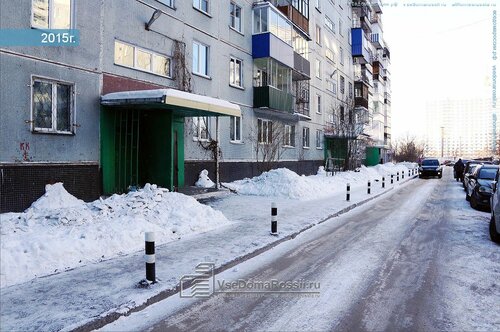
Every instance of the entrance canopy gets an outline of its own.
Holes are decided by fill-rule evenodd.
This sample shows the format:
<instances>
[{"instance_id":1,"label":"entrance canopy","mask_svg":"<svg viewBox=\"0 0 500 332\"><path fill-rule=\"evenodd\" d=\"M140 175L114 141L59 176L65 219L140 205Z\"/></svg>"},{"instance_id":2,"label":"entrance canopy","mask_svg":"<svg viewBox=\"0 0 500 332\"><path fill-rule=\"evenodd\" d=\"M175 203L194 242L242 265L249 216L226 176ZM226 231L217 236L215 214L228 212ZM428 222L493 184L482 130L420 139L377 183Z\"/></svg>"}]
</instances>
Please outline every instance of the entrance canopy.
<instances>
[{"instance_id":1,"label":"entrance canopy","mask_svg":"<svg viewBox=\"0 0 500 332\"><path fill-rule=\"evenodd\" d=\"M103 106L128 107L132 106L140 108L157 109L162 109L173 112L175 115L184 117L205 116L241 116L241 111L239 106L230 102L216 98L199 95L169 88L169 89L142 90L110 93L101 97L101 103Z\"/></svg>"}]
</instances>

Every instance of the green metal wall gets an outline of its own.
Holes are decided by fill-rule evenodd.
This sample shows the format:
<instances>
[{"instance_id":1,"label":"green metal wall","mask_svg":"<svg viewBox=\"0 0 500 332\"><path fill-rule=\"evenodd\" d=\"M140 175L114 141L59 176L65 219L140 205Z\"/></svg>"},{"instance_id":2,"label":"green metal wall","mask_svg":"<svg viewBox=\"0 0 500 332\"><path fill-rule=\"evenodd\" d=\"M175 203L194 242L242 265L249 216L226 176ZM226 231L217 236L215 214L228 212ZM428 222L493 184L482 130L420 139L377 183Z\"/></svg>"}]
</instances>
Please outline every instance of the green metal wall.
<instances>
[{"instance_id":1,"label":"green metal wall","mask_svg":"<svg viewBox=\"0 0 500 332\"><path fill-rule=\"evenodd\" d=\"M272 109L280 110L288 112L293 112L293 96L289 93L282 91L270 86L266 86L262 87L254 87L254 107L268 107Z\"/></svg>"},{"instance_id":2,"label":"green metal wall","mask_svg":"<svg viewBox=\"0 0 500 332\"><path fill-rule=\"evenodd\" d=\"M101 112L101 163L103 178L103 190L105 194L120 193L126 192L130 186L142 186L146 183L150 183L173 190L175 186L179 187L184 185L184 143L183 138L184 122L182 117L176 117L170 111L128 108L103 108ZM178 160L174 166L174 156Z\"/></svg>"},{"instance_id":3,"label":"green metal wall","mask_svg":"<svg viewBox=\"0 0 500 332\"><path fill-rule=\"evenodd\" d=\"M368 166L374 166L380 163L381 154L380 153L380 148L376 147L366 147L366 156L365 165Z\"/></svg>"}]
</instances>

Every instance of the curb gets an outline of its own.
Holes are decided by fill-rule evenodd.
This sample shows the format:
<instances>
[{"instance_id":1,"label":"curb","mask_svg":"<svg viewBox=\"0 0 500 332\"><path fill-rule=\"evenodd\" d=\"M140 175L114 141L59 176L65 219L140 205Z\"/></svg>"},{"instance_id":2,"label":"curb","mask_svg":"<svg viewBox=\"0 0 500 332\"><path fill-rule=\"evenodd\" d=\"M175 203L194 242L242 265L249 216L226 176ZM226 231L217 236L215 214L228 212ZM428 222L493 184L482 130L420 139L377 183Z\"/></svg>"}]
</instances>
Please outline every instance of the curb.
<instances>
[{"instance_id":1,"label":"curb","mask_svg":"<svg viewBox=\"0 0 500 332\"><path fill-rule=\"evenodd\" d=\"M300 234L310 229L315 226L346 213L383 195L392 191L395 187L393 186L378 194L366 199L348 206L326 217L295 232L266 245L252 252L236 258L214 269L214 275L218 274L254 257L259 255L273 248L282 243L293 239ZM99 317L71 330L73 331L80 332L86 332L101 328L115 321L123 316L128 316L133 313L141 311L153 304L154 304L180 292L180 283L174 288L164 290L148 299L146 302L138 306L131 308L125 312L113 312L101 317ZM418 177L418 174L399 182L400 185ZM190 286L189 282L187 285Z\"/></svg>"}]
</instances>

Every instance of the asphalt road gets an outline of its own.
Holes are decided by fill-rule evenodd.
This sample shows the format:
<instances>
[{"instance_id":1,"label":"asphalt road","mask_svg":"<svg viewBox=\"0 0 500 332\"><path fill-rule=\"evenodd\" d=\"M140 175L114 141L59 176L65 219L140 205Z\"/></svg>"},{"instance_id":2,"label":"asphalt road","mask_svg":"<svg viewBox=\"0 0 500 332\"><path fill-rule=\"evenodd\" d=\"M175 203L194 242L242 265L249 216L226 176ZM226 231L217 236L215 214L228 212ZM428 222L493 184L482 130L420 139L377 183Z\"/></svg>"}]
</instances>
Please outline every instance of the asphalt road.
<instances>
[{"instance_id":1,"label":"asphalt road","mask_svg":"<svg viewBox=\"0 0 500 332\"><path fill-rule=\"evenodd\" d=\"M329 330L355 331L404 330L500 330L500 247L490 242L487 235L488 212L472 211L465 201L463 191L448 169L443 179L417 179L400 190L330 221L290 243L284 248L271 253L249 273L237 278L248 281L296 281L310 284L311 287L287 290L277 287L269 288L274 292L252 293L257 289L248 287L237 289L241 294L216 293L207 299L195 301L188 306L171 307L162 320L153 324L148 330L162 331L271 330ZM222 280L216 275L217 285Z\"/></svg>"}]
</instances>

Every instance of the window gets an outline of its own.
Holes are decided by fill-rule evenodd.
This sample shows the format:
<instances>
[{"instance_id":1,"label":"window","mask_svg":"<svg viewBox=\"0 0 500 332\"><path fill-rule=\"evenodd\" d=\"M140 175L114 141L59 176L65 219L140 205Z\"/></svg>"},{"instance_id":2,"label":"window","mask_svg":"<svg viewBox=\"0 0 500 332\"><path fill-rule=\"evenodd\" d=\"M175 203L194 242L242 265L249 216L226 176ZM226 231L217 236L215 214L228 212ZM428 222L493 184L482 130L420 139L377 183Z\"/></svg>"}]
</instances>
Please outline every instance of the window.
<instances>
[{"instance_id":1,"label":"window","mask_svg":"<svg viewBox=\"0 0 500 332\"><path fill-rule=\"evenodd\" d=\"M208 76L208 57L209 47L200 43L196 42L193 42L193 73L202 75L204 76Z\"/></svg>"},{"instance_id":2,"label":"window","mask_svg":"<svg viewBox=\"0 0 500 332\"><path fill-rule=\"evenodd\" d=\"M169 57L146 50L115 40L114 64L120 65L152 73L163 76L170 77L171 75L171 60Z\"/></svg>"},{"instance_id":3,"label":"window","mask_svg":"<svg viewBox=\"0 0 500 332\"><path fill-rule=\"evenodd\" d=\"M230 140L233 142L241 142L241 117L235 117L231 116L230 119Z\"/></svg>"},{"instance_id":4,"label":"window","mask_svg":"<svg viewBox=\"0 0 500 332\"><path fill-rule=\"evenodd\" d=\"M343 65L344 63L344 52L343 48L340 48L340 56L339 54L340 60L340 64Z\"/></svg>"},{"instance_id":5,"label":"window","mask_svg":"<svg viewBox=\"0 0 500 332\"><path fill-rule=\"evenodd\" d=\"M333 93L334 94L338 93L337 92L337 89L336 82L329 80L327 80L327 90Z\"/></svg>"},{"instance_id":6,"label":"window","mask_svg":"<svg viewBox=\"0 0 500 332\"><path fill-rule=\"evenodd\" d=\"M284 146L295 147L295 126L291 125L285 125L284 128L285 131L284 136Z\"/></svg>"},{"instance_id":7,"label":"window","mask_svg":"<svg viewBox=\"0 0 500 332\"><path fill-rule=\"evenodd\" d=\"M59 133L73 133L73 129L72 122L74 118L74 107L73 103L74 85L72 84L64 83L42 79L34 78L32 86L32 120L33 118L32 130L36 132Z\"/></svg>"},{"instance_id":8,"label":"window","mask_svg":"<svg viewBox=\"0 0 500 332\"><path fill-rule=\"evenodd\" d=\"M316 72L316 77L321 79L321 61L318 59L316 59L316 68L315 66Z\"/></svg>"},{"instance_id":9,"label":"window","mask_svg":"<svg viewBox=\"0 0 500 332\"><path fill-rule=\"evenodd\" d=\"M208 13L209 9L209 1L207 0L193 0L193 7L197 9L206 13Z\"/></svg>"},{"instance_id":10,"label":"window","mask_svg":"<svg viewBox=\"0 0 500 332\"><path fill-rule=\"evenodd\" d=\"M316 147L317 149L321 149L322 147L322 131L320 130L316 130Z\"/></svg>"},{"instance_id":11,"label":"window","mask_svg":"<svg viewBox=\"0 0 500 332\"><path fill-rule=\"evenodd\" d=\"M316 27L316 31L315 38L316 38L315 40L318 45L321 45L321 29L317 24Z\"/></svg>"},{"instance_id":12,"label":"window","mask_svg":"<svg viewBox=\"0 0 500 332\"><path fill-rule=\"evenodd\" d=\"M230 20L231 18L230 25L231 27L239 32L242 32L242 16L241 7L237 5L233 2L231 2L230 5Z\"/></svg>"},{"instance_id":13,"label":"window","mask_svg":"<svg viewBox=\"0 0 500 332\"><path fill-rule=\"evenodd\" d=\"M71 29L74 24L72 24L74 7L73 0L32 0L32 27L50 29Z\"/></svg>"},{"instance_id":14,"label":"window","mask_svg":"<svg viewBox=\"0 0 500 332\"><path fill-rule=\"evenodd\" d=\"M316 112L319 114L321 114L321 95L317 94L317 108Z\"/></svg>"},{"instance_id":15,"label":"window","mask_svg":"<svg viewBox=\"0 0 500 332\"><path fill-rule=\"evenodd\" d=\"M325 54L326 58L333 62L335 62L334 53L331 49L327 48L325 52Z\"/></svg>"},{"instance_id":16,"label":"window","mask_svg":"<svg viewBox=\"0 0 500 332\"><path fill-rule=\"evenodd\" d=\"M267 144L272 143L272 130L273 126L272 125L272 121L268 120L258 119L258 142L260 143Z\"/></svg>"},{"instance_id":17,"label":"window","mask_svg":"<svg viewBox=\"0 0 500 332\"><path fill-rule=\"evenodd\" d=\"M208 130L209 122L209 118L207 117L193 117L193 133L194 133L193 137L198 140L208 140L209 138L209 128Z\"/></svg>"},{"instance_id":18,"label":"window","mask_svg":"<svg viewBox=\"0 0 500 332\"><path fill-rule=\"evenodd\" d=\"M302 144L304 148L309 148L310 146L310 139L309 128L305 127L303 127L303 129Z\"/></svg>"},{"instance_id":19,"label":"window","mask_svg":"<svg viewBox=\"0 0 500 332\"><path fill-rule=\"evenodd\" d=\"M340 93L343 94L345 93L345 79L341 74L340 79Z\"/></svg>"},{"instance_id":20,"label":"window","mask_svg":"<svg viewBox=\"0 0 500 332\"><path fill-rule=\"evenodd\" d=\"M255 34L267 32L270 32L288 44L292 46L292 25L278 10L273 7L269 6L261 7L254 8L253 13L253 33Z\"/></svg>"},{"instance_id":21,"label":"window","mask_svg":"<svg viewBox=\"0 0 500 332\"><path fill-rule=\"evenodd\" d=\"M164 4L170 7L174 8L174 0L157 0Z\"/></svg>"},{"instance_id":22,"label":"window","mask_svg":"<svg viewBox=\"0 0 500 332\"><path fill-rule=\"evenodd\" d=\"M242 87L242 61L238 59L234 58L230 58L230 85L236 86L238 87Z\"/></svg>"},{"instance_id":23,"label":"window","mask_svg":"<svg viewBox=\"0 0 500 332\"><path fill-rule=\"evenodd\" d=\"M329 17L325 16L325 26L334 33L335 33L335 27L333 22Z\"/></svg>"}]
</instances>

